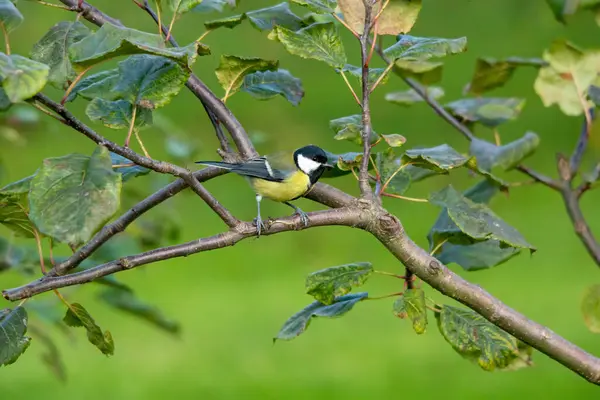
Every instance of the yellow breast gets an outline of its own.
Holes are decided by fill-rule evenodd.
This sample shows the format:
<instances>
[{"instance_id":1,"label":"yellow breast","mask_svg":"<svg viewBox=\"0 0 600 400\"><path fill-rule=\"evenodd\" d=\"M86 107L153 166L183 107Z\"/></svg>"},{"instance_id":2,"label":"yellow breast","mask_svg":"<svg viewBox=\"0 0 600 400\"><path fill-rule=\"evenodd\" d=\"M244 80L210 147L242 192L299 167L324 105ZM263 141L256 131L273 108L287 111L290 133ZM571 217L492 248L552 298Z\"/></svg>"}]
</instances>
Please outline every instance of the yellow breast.
<instances>
[{"instance_id":1,"label":"yellow breast","mask_svg":"<svg viewBox=\"0 0 600 400\"><path fill-rule=\"evenodd\" d=\"M307 174L297 171L289 176L287 179L281 182L274 182L258 179L250 179L250 182L256 193L264 197L280 202L290 201L305 194L308 190L310 186L310 180Z\"/></svg>"}]
</instances>

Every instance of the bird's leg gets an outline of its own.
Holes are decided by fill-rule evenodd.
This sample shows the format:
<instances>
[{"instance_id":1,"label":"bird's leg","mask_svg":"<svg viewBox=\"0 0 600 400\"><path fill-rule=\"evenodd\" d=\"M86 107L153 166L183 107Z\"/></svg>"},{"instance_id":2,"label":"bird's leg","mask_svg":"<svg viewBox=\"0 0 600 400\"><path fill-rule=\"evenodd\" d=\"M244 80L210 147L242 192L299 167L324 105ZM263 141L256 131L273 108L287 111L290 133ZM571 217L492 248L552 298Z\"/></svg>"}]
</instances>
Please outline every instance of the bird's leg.
<instances>
[{"instance_id":1,"label":"bird's leg","mask_svg":"<svg viewBox=\"0 0 600 400\"><path fill-rule=\"evenodd\" d=\"M262 198L263 197L257 194L256 196L257 206L257 216L254 220L253 222L255 223L257 230L257 236L260 237L261 231L266 228L266 227L262 220L261 215L260 206Z\"/></svg>"},{"instance_id":2,"label":"bird's leg","mask_svg":"<svg viewBox=\"0 0 600 400\"><path fill-rule=\"evenodd\" d=\"M305 227L309 225L309 219L307 213L306 213L298 207L288 202L283 203L293 208L295 211L294 215L298 215L300 218Z\"/></svg>"}]
</instances>

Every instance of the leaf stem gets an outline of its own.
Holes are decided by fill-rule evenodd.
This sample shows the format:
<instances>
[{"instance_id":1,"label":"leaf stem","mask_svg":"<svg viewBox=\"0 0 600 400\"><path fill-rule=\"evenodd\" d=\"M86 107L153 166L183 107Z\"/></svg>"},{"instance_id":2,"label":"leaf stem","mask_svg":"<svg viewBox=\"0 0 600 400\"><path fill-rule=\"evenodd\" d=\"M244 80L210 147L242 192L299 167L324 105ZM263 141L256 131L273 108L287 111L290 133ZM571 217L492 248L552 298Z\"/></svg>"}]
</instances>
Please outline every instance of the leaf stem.
<instances>
[{"instance_id":1,"label":"leaf stem","mask_svg":"<svg viewBox=\"0 0 600 400\"><path fill-rule=\"evenodd\" d=\"M43 255L43 252L40 234L34 227L33 232L33 233L36 243L37 250L39 258L40 266L42 274L46 274L47 272Z\"/></svg>"},{"instance_id":2,"label":"leaf stem","mask_svg":"<svg viewBox=\"0 0 600 400\"><path fill-rule=\"evenodd\" d=\"M3 34L5 42L5 51L6 55L10 56L11 52L10 42L9 37L9 35L4 23L0 22L0 28Z\"/></svg>"},{"instance_id":3,"label":"leaf stem","mask_svg":"<svg viewBox=\"0 0 600 400\"><path fill-rule=\"evenodd\" d=\"M168 32L166 36L165 41L169 41L173 27L174 24L178 13L179 8L181 4L181 1L180 1L175 9L173 13L173 15L168 28Z\"/></svg>"},{"instance_id":4,"label":"leaf stem","mask_svg":"<svg viewBox=\"0 0 600 400\"><path fill-rule=\"evenodd\" d=\"M68 125L67 121L64 119L58 116L51 111L47 109L37 102L38 101L32 100L28 100L27 102L32 106L45 114L62 123L66 125Z\"/></svg>"},{"instance_id":5,"label":"leaf stem","mask_svg":"<svg viewBox=\"0 0 600 400\"><path fill-rule=\"evenodd\" d=\"M373 165L373 168L376 174L375 179L376 177L376 181L380 181L381 177L380 173L376 164L372 157L372 154L369 155L369 156L371 164Z\"/></svg>"},{"instance_id":6,"label":"leaf stem","mask_svg":"<svg viewBox=\"0 0 600 400\"><path fill-rule=\"evenodd\" d=\"M157 11L157 16L158 20L157 24L159 32L159 36L162 36L162 24L161 11L161 7L159 3L160 0L155 0L155 3Z\"/></svg>"},{"instance_id":7,"label":"leaf stem","mask_svg":"<svg viewBox=\"0 0 600 400\"><path fill-rule=\"evenodd\" d=\"M361 36L351 27L341 18L334 12L333 11L332 16L339 22L347 29L351 32L353 36L355 36L357 39Z\"/></svg>"},{"instance_id":8,"label":"leaf stem","mask_svg":"<svg viewBox=\"0 0 600 400\"><path fill-rule=\"evenodd\" d=\"M201 42L207 35L213 31L212 29L208 29L195 41L197 42Z\"/></svg>"},{"instance_id":9,"label":"leaf stem","mask_svg":"<svg viewBox=\"0 0 600 400\"><path fill-rule=\"evenodd\" d=\"M370 89L370 93L372 93L375 89L382 81L385 77L390 71L394 66L394 64L393 62L389 64Z\"/></svg>"},{"instance_id":10,"label":"leaf stem","mask_svg":"<svg viewBox=\"0 0 600 400\"><path fill-rule=\"evenodd\" d=\"M135 129L134 127L134 134L144 154L147 158L151 158L151 157L148 152L143 143L139 134L138 129Z\"/></svg>"},{"instance_id":11,"label":"leaf stem","mask_svg":"<svg viewBox=\"0 0 600 400\"><path fill-rule=\"evenodd\" d=\"M420 202L424 203L428 202L428 199L420 198L416 198L408 197L392 193L389 193L381 191L381 195L387 197L389 197L403 200L415 202Z\"/></svg>"},{"instance_id":12,"label":"leaf stem","mask_svg":"<svg viewBox=\"0 0 600 400\"><path fill-rule=\"evenodd\" d=\"M403 294L403 292L396 292L398 293L394 293L386 295L374 297L368 297L364 299L366 300L377 300L384 299L392 297L402 296Z\"/></svg>"},{"instance_id":13,"label":"leaf stem","mask_svg":"<svg viewBox=\"0 0 600 400\"><path fill-rule=\"evenodd\" d=\"M340 74L351 92L355 100L360 107L362 107L361 101L360 100L346 76L344 71L340 70Z\"/></svg>"},{"instance_id":14,"label":"leaf stem","mask_svg":"<svg viewBox=\"0 0 600 400\"><path fill-rule=\"evenodd\" d=\"M40 0L36 0L36 3L42 5L50 7L52 7L65 10L68 11L76 11L77 9L77 7L73 7L57 4L55 4Z\"/></svg>"},{"instance_id":15,"label":"leaf stem","mask_svg":"<svg viewBox=\"0 0 600 400\"><path fill-rule=\"evenodd\" d=\"M60 104L64 106L65 103L68 97L76 85L83 77L94 65L90 65L78 74L77 76L69 86L65 92L64 96L63 97L60 102ZM94 64L97 65L99 64Z\"/></svg>"},{"instance_id":16,"label":"leaf stem","mask_svg":"<svg viewBox=\"0 0 600 400\"><path fill-rule=\"evenodd\" d=\"M134 130L135 122L137 114L137 105L133 105L132 116L127 136L124 144L125 148L130 146L130 141L132 134Z\"/></svg>"},{"instance_id":17,"label":"leaf stem","mask_svg":"<svg viewBox=\"0 0 600 400\"><path fill-rule=\"evenodd\" d=\"M405 279L405 276L392 273L384 271L376 270L374 270L373 273L382 275L396 277L394 278L401 279Z\"/></svg>"},{"instance_id":18,"label":"leaf stem","mask_svg":"<svg viewBox=\"0 0 600 400\"><path fill-rule=\"evenodd\" d=\"M381 189L382 194L383 193L393 178L404 168L409 165L411 165L414 163L410 162L409 163L403 164L395 171L390 176L383 185Z\"/></svg>"},{"instance_id":19,"label":"leaf stem","mask_svg":"<svg viewBox=\"0 0 600 400\"><path fill-rule=\"evenodd\" d=\"M446 238L446 239L437 244L432 250L431 249L430 255L433 255L432 256L437 253L437 252L449 239L450 238Z\"/></svg>"},{"instance_id":20,"label":"leaf stem","mask_svg":"<svg viewBox=\"0 0 600 400\"><path fill-rule=\"evenodd\" d=\"M496 129L494 129L494 138L496 146L501 146L501 139L499 131Z\"/></svg>"}]
</instances>

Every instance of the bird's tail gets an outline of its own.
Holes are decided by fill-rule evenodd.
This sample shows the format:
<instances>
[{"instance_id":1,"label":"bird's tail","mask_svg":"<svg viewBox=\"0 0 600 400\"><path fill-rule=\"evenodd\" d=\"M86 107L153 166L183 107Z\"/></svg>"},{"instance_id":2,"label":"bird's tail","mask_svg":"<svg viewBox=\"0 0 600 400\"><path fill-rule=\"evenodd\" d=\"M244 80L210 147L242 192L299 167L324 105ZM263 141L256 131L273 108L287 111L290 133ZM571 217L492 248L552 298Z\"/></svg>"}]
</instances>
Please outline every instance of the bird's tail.
<instances>
[{"instance_id":1,"label":"bird's tail","mask_svg":"<svg viewBox=\"0 0 600 400\"><path fill-rule=\"evenodd\" d=\"M208 166L212 166L228 170L231 170L236 168L237 164L233 163L229 163L216 161L196 161L195 163L204 165Z\"/></svg>"}]
</instances>

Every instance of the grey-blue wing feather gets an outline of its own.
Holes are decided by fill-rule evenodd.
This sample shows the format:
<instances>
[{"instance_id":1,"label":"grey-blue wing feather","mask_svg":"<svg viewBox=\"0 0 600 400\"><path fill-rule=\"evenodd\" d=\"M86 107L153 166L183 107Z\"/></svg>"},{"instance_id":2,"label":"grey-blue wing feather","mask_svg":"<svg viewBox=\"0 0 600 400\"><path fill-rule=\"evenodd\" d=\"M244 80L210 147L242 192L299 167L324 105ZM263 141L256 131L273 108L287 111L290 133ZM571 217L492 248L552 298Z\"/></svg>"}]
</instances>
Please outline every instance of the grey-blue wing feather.
<instances>
[{"instance_id":1,"label":"grey-blue wing feather","mask_svg":"<svg viewBox=\"0 0 600 400\"><path fill-rule=\"evenodd\" d=\"M229 163L213 161L199 161L196 163L213 166L226 169L243 176L253 177L281 183L288 175L290 171L284 171L274 168L265 157L259 157L254 159L248 160L242 163Z\"/></svg>"}]
</instances>

